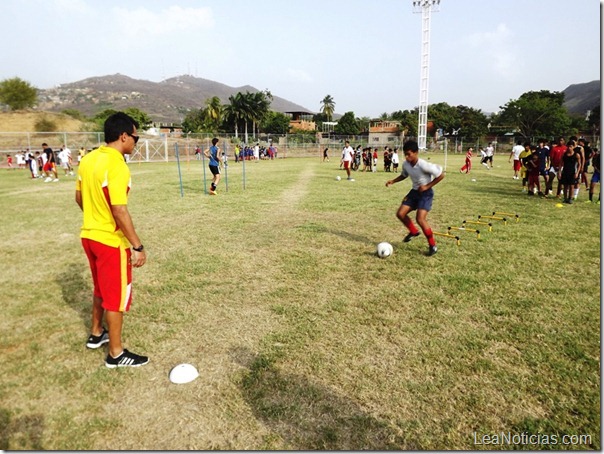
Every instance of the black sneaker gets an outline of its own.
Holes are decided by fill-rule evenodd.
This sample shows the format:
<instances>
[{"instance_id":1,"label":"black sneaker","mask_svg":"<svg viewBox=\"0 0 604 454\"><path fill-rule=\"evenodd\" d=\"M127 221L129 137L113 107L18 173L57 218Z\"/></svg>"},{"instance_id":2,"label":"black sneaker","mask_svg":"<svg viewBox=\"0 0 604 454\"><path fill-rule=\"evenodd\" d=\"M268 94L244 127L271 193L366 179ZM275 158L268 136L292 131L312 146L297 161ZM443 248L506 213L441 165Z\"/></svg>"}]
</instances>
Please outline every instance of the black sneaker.
<instances>
[{"instance_id":1,"label":"black sneaker","mask_svg":"<svg viewBox=\"0 0 604 454\"><path fill-rule=\"evenodd\" d=\"M109 339L108 332L104 327L102 333L98 336L90 335L87 341L86 347L92 349L96 349L100 347L104 344L109 342Z\"/></svg>"},{"instance_id":2,"label":"black sneaker","mask_svg":"<svg viewBox=\"0 0 604 454\"><path fill-rule=\"evenodd\" d=\"M106 360L105 364L107 368L126 367L138 367L144 365L148 363L149 359L148 357L135 354L130 352L125 348L122 353L116 358L114 358L108 354Z\"/></svg>"},{"instance_id":3,"label":"black sneaker","mask_svg":"<svg viewBox=\"0 0 604 454\"><path fill-rule=\"evenodd\" d=\"M413 237L416 237L420 235L420 233L418 232L414 234L410 233L408 234L404 237L403 242L410 242Z\"/></svg>"},{"instance_id":4,"label":"black sneaker","mask_svg":"<svg viewBox=\"0 0 604 454\"><path fill-rule=\"evenodd\" d=\"M428 254L426 255L431 256L432 256L436 254L437 252L438 251L436 246L429 246Z\"/></svg>"}]
</instances>

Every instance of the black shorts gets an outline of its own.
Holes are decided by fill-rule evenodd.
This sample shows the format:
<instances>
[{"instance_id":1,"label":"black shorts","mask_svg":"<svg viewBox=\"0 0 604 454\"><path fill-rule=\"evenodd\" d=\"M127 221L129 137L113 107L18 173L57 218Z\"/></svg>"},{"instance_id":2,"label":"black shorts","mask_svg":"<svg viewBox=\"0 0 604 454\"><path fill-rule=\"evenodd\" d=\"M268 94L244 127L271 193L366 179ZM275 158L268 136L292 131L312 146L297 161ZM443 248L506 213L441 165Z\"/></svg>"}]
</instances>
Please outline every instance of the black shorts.
<instances>
[{"instance_id":1,"label":"black shorts","mask_svg":"<svg viewBox=\"0 0 604 454\"><path fill-rule=\"evenodd\" d=\"M209 168L212 174L214 175L218 175L220 174L220 170L219 166L217 166L209 165Z\"/></svg>"},{"instance_id":2,"label":"black shorts","mask_svg":"<svg viewBox=\"0 0 604 454\"><path fill-rule=\"evenodd\" d=\"M413 189L406 195L401 204L411 207L411 211L418 209L423 209L427 211L431 210L434 194L433 188L423 192L419 192L418 190Z\"/></svg>"},{"instance_id":3,"label":"black shorts","mask_svg":"<svg viewBox=\"0 0 604 454\"><path fill-rule=\"evenodd\" d=\"M574 177L574 173L570 174L568 174L562 173L560 180L560 183L564 185L571 185L576 184L578 180Z\"/></svg>"}]
</instances>

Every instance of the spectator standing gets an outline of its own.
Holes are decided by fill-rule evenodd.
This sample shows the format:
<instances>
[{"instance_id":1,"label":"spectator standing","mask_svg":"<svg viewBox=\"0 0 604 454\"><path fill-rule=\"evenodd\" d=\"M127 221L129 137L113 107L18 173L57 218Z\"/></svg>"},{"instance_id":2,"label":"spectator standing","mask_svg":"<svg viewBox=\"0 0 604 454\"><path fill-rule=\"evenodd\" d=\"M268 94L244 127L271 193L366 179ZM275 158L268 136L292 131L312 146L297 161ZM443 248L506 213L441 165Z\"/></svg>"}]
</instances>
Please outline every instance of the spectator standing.
<instances>
[{"instance_id":1,"label":"spectator standing","mask_svg":"<svg viewBox=\"0 0 604 454\"><path fill-rule=\"evenodd\" d=\"M349 141L345 141L345 146L342 151L342 157L341 162L347 174L347 181L355 181L351 176L351 170L352 164L354 157L354 150L350 145Z\"/></svg>"},{"instance_id":2,"label":"spectator standing","mask_svg":"<svg viewBox=\"0 0 604 454\"><path fill-rule=\"evenodd\" d=\"M130 183L130 171L124 157L133 151L138 140L137 131L138 123L121 111L108 117L104 124L104 130L106 146L102 146L85 156L80 163L76 185L75 199L83 213L83 222L80 235L83 247L89 262L94 286L93 299L91 333L86 344L88 348L96 349L107 343L109 347L105 362L107 368L140 366L148 363L148 357L135 354L122 347L122 332L124 313L130 310L132 299L132 267L138 268L146 264L146 252L133 224L127 205ZM109 328L103 328L103 318Z\"/></svg>"},{"instance_id":3,"label":"spectator standing","mask_svg":"<svg viewBox=\"0 0 604 454\"><path fill-rule=\"evenodd\" d=\"M398 148L399 147L395 147L392 154L392 164L393 172L398 172L399 161Z\"/></svg>"},{"instance_id":4,"label":"spectator standing","mask_svg":"<svg viewBox=\"0 0 604 454\"><path fill-rule=\"evenodd\" d=\"M562 163L562 158L568 148L564 137L559 137L557 144L550 149L550 166L548 179L547 183L546 192L549 195L553 195L553 185L554 179L558 180L556 195L558 199L560 196L562 186L559 177L563 162Z\"/></svg>"},{"instance_id":5,"label":"spectator standing","mask_svg":"<svg viewBox=\"0 0 604 454\"><path fill-rule=\"evenodd\" d=\"M584 183L586 189L589 189L587 175L590 162L593 152L590 146L588 141L584 138L579 138L577 142L579 146L583 147L584 159L583 167L582 167L580 176L581 180L580 183Z\"/></svg>"},{"instance_id":6,"label":"spectator standing","mask_svg":"<svg viewBox=\"0 0 604 454\"><path fill-rule=\"evenodd\" d=\"M593 152L592 159L593 173L590 184L589 195L589 201L593 203L593 196L596 184L600 184L600 170L601 158L598 149L594 149ZM598 199L597 203L600 204L600 196L601 190L598 195Z\"/></svg>"},{"instance_id":7,"label":"spectator standing","mask_svg":"<svg viewBox=\"0 0 604 454\"><path fill-rule=\"evenodd\" d=\"M513 179L519 179L519 172L521 168L521 165L519 157L522 152L524 148L520 139L512 149L508 162L511 162L513 157L513 166L514 174Z\"/></svg>"},{"instance_id":8,"label":"spectator standing","mask_svg":"<svg viewBox=\"0 0 604 454\"><path fill-rule=\"evenodd\" d=\"M578 180L578 176L580 165L580 155L575 152L575 140L569 140L567 149L562 158L562 166L559 172L560 176L559 177L560 181L563 186L564 202L569 204L573 203L573 188Z\"/></svg>"}]
</instances>

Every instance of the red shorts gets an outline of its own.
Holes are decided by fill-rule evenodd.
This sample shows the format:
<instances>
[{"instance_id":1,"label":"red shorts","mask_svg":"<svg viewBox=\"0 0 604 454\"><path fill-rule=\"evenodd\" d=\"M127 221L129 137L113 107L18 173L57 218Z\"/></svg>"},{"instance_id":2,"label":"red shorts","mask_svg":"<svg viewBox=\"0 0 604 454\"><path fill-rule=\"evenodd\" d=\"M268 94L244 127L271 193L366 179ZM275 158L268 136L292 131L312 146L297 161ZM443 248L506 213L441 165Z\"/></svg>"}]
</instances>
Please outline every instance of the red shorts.
<instances>
[{"instance_id":1,"label":"red shorts","mask_svg":"<svg viewBox=\"0 0 604 454\"><path fill-rule=\"evenodd\" d=\"M345 171L346 170L350 168L350 161L343 161Z\"/></svg>"},{"instance_id":2,"label":"red shorts","mask_svg":"<svg viewBox=\"0 0 604 454\"><path fill-rule=\"evenodd\" d=\"M82 244L89 261L91 271L94 285L94 296L102 299L102 307L106 310L116 312L127 312L130 308L132 297L131 289L132 277L132 268L130 260L131 252L129 248L120 247L114 248L90 239L82 238Z\"/></svg>"},{"instance_id":3,"label":"red shorts","mask_svg":"<svg viewBox=\"0 0 604 454\"><path fill-rule=\"evenodd\" d=\"M513 168L515 172L519 171L521 168L521 161L519 160L514 160L513 163Z\"/></svg>"},{"instance_id":4,"label":"red shorts","mask_svg":"<svg viewBox=\"0 0 604 454\"><path fill-rule=\"evenodd\" d=\"M46 162L43 167L43 171L46 172L53 170L53 164L50 162Z\"/></svg>"}]
</instances>

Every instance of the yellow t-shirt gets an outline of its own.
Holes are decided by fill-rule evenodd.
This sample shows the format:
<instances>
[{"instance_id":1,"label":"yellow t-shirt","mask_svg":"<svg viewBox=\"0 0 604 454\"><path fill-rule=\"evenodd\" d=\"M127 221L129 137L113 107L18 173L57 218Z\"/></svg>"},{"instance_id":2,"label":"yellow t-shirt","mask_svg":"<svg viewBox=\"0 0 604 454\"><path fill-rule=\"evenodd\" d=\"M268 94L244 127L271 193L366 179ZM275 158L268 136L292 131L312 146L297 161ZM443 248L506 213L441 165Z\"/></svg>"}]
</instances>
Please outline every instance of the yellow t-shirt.
<instances>
[{"instance_id":1,"label":"yellow t-shirt","mask_svg":"<svg viewBox=\"0 0 604 454\"><path fill-rule=\"evenodd\" d=\"M83 223L81 229L81 237L93 240L112 247L122 246L128 248L130 244L116 224L111 211L111 205L126 205L131 183L130 171L122 154L116 149L106 146L102 146L82 157L78 170L78 177L76 183L76 190L81 192L83 209Z\"/></svg>"},{"instance_id":2,"label":"yellow t-shirt","mask_svg":"<svg viewBox=\"0 0 604 454\"><path fill-rule=\"evenodd\" d=\"M519 159L521 163L521 167L522 169L526 169L526 167L524 163L524 159L532 154L532 150L528 150L528 152L526 149L522 151L519 156Z\"/></svg>"}]
</instances>

